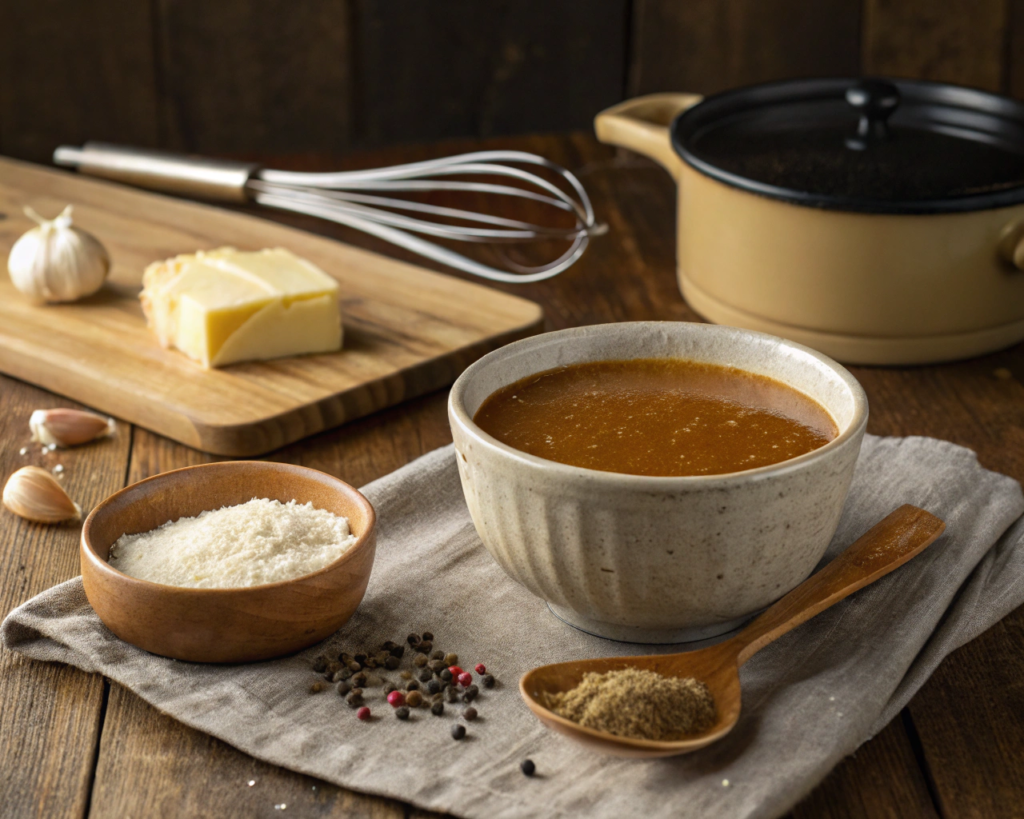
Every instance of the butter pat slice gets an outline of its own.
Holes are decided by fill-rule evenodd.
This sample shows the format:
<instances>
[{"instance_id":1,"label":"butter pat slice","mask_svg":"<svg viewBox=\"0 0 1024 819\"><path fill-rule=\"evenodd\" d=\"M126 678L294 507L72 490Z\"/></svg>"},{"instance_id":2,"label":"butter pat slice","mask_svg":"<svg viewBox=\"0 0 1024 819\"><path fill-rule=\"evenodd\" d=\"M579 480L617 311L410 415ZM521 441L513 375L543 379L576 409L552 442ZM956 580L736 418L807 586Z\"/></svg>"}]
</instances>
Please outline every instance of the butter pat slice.
<instances>
[{"instance_id":1,"label":"butter pat slice","mask_svg":"<svg viewBox=\"0 0 1024 819\"><path fill-rule=\"evenodd\" d=\"M165 348L176 348L208 369L246 360L262 360L308 353L337 351L342 345L342 328L338 303L338 283L313 264L280 247L247 253L229 247L183 255L149 265L144 274L140 299L149 325Z\"/></svg>"}]
</instances>

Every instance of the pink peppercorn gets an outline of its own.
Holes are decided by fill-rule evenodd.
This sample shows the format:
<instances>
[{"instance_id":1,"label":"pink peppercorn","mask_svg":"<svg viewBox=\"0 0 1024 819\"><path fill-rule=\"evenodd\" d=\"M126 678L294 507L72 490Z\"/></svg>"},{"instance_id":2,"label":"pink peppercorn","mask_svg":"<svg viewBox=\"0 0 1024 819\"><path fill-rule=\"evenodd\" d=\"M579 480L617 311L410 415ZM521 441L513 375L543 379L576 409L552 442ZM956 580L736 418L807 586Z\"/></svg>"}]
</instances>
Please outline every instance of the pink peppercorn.
<instances>
[{"instance_id":1,"label":"pink peppercorn","mask_svg":"<svg viewBox=\"0 0 1024 819\"><path fill-rule=\"evenodd\" d=\"M392 707L397 708L403 706L405 703L405 695L400 691L396 690L389 693L387 697L387 701Z\"/></svg>"},{"instance_id":2,"label":"pink peppercorn","mask_svg":"<svg viewBox=\"0 0 1024 819\"><path fill-rule=\"evenodd\" d=\"M457 665L449 666L448 670L457 682L459 675L465 673L463 669Z\"/></svg>"},{"instance_id":3,"label":"pink peppercorn","mask_svg":"<svg viewBox=\"0 0 1024 819\"><path fill-rule=\"evenodd\" d=\"M472 682L472 675L467 672L463 672L457 676L457 680L459 684L464 687L468 687Z\"/></svg>"},{"instance_id":4,"label":"pink peppercorn","mask_svg":"<svg viewBox=\"0 0 1024 819\"><path fill-rule=\"evenodd\" d=\"M486 667L483 663L479 663L475 666L475 670L478 674L482 675L486 673Z\"/></svg>"},{"instance_id":5,"label":"pink peppercorn","mask_svg":"<svg viewBox=\"0 0 1024 819\"><path fill-rule=\"evenodd\" d=\"M371 711L369 707L363 706L357 710L356 715L357 718L362 721L366 721L370 719L371 715Z\"/></svg>"}]
</instances>

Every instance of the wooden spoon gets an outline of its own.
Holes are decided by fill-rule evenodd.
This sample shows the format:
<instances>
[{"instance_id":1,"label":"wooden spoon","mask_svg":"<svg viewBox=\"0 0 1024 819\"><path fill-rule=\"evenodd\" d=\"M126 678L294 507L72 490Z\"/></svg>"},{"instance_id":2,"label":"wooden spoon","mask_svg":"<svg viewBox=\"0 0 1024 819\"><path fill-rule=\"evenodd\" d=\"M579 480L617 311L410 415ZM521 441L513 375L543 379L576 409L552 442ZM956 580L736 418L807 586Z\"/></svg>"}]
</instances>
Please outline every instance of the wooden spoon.
<instances>
[{"instance_id":1,"label":"wooden spoon","mask_svg":"<svg viewBox=\"0 0 1024 819\"><path fill-rule=\"evenodd\" d=\"M644 758L673 756L697 750L725 736L738 721L741 699L738 669L756 652L790 630L911 559L939 537L945 528L944 522L922 509L905 504L882 520L826 566L783 597L732 638L711 647L685 653L597 659L567 662L537 667L523 676L519 689L527 705L546 727L560 732L596 750L618 756ZM695 678L707 684L715 699L717 715L715 724L703 733L674 741L655 741L622 737L588 728L560 716L545 707L544 695L576 688L587 671L600 673L627 668L647 669L666 676Z\"/></svg>"}]
</instances>

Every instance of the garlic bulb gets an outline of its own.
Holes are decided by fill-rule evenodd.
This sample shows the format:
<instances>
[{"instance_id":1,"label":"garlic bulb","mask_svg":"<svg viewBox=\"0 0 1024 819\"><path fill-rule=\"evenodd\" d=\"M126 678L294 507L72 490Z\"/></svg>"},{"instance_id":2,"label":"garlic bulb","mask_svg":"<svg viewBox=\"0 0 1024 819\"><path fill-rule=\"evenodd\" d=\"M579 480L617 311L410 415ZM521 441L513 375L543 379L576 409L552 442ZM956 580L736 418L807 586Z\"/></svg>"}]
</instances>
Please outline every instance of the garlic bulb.
<instances>
[{"instance_id":1,"label":"garlic bulb","mask_svg":"<svg viewBox=\"0 0 1024 819\"><path fill-rule=\"evenodd\" d=\"M24 213L39 224L19 238L12 248L8 260L8 268L12 282L18 290L37 301L52 302L68 302L95 293L102 285L110 269L110 258L102 244L90 234L72 225L71 213L72 208L69 204L60 215L52 220L46 220L26 206Z\"/></svg>"},{"instance_id":2,"label":"garlic bulb","mask_svg":"<svg viewBox=\"0 0 1024 819\"><path fill-rule=\"evenodd\" d=\"M63 488L51 474L42 468L34 466L27 466L18 470L10 476L4 487L2 497L3 503L11 512L31 521L46 523L56 523L80 517L80 509L70 498Z\"/></svg>"},{"instance_id":3,"label":"garlic bulb","mask_svg":"<svg viewBox=\"0 0 1024 819\"><path fill-rule=\"evenodd\" d=\"M48 445L70 447L89 442L101 437L112 435L116 428L115 420L90 412L72 409L59 408L33 411L29 423L32 441Z\"/></svg>"}]
</instances>

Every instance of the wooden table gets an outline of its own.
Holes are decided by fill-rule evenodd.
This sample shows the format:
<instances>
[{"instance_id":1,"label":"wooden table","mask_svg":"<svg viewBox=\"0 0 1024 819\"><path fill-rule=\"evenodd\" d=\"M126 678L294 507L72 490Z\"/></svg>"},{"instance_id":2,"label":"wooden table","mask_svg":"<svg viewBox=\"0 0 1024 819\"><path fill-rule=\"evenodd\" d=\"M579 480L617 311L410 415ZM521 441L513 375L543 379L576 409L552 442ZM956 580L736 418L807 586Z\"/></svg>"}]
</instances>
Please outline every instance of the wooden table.
<instances>
[{"instance_id":1,"label":"wooden table","mask_svg":"<svg viewBox=\"0 0 1024 819\"><path fill-rule=\"evenodd\" d=\"M420 813L399 803L354 793L259 762L216 740L176 723L118 685L68 667L29 661L6 651L0 653L0 817L352 816L391 819ZM1024 814L1024 607L948 658L898 718L839 767L792 812L795 817L994 817ZM675 286L674 188L666 172L647 161L603 147L586 135L560 135L390 149L346 158L334 156L275 158L275 164L306 170L363 167L426 158L479 147L505 147L536 151L576 171L589 190L599 217L611 227L570 271L551 281L509 289L543 304L551 328L636 319L696 320ZM1024 479L1024 344L1001 353L957 364L908 368L854 368L871 401L870 432L880 435L930 435L973 448L985 467ZM118 488L159 472L213 459L137 427L121 424L116 438L73 450L21 456L18 449L28 444L28 416L34 409L74 403L0 375L0 476L26 463L63 464L69 492L88 510ZM269 458L319 468L359 486L451 441L445 410L446 392L438 392L272 453ZM55 584L78 574L77 527L47 527L27 523L4 511L0 515L0 614ZM281 215L281 220L392 255L402 254L367 237L311 219Z\"/></svg>"}]
</instances>

